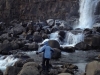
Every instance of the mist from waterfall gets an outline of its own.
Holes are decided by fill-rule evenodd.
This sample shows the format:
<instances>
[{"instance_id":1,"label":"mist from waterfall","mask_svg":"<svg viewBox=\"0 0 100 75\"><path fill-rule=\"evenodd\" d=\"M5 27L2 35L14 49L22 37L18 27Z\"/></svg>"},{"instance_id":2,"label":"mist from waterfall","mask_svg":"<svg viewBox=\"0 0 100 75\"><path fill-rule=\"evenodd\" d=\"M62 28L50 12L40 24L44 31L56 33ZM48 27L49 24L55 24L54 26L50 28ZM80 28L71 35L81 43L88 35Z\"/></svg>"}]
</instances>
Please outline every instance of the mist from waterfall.
<instances>
[{"instance_id":1,"label":"mist from waterfall","mask_svg":"<svg viewBox=\"0 0 100 75\"><path fill-rule=\"evenodd\" d=\"M97 4L100 0L80 0L80 7L79 11L80 15L79 22L78 26L74 27L77 28L83 29L87 28L91 29L95 21L94 16L95 11Z\"/></svg>"}]
</instances>

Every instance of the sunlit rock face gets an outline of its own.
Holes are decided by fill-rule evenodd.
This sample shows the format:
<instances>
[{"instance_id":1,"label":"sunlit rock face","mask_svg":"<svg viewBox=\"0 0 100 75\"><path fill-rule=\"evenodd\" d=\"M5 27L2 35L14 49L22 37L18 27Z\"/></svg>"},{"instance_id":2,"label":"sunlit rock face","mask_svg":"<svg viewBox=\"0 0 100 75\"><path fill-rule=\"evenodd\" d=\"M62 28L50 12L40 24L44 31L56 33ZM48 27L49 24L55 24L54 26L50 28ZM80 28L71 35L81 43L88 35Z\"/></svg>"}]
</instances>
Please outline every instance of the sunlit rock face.
<instances>
[{"instance_id":1,"label":"sunlit rock face","mask_svg":"<svg viewBox=\"0 0 100 75\"><path fill-rule=\"evenodd\" d=\"M79 16L78 12L79 6L79 0L0 0L0 20L7 20L5 21L14 19L27 20L40 20L38 19L44 20L49 18L62 19L68 19L73 16L79 17L77 16Z\"/></svg>"}]
</instances>

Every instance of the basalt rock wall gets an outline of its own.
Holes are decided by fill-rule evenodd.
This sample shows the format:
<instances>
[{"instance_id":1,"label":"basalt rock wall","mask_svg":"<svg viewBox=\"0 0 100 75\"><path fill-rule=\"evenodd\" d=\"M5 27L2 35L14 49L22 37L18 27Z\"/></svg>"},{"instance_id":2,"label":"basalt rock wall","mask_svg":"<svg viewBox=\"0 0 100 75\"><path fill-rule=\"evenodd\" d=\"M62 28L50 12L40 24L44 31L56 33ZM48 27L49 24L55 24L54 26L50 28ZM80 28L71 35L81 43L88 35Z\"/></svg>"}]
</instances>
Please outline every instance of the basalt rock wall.
<instances>
[{"instance_id":1,"label":"basalt rock wall","mask_svg":"<svg viewBox=\"0 0 100 75\"><path fill-rule=\"evenodd\" d=\"M74 16L77 17L79 17L79 12L78 14L79 6L79 0L0 0L0 20L2 20L6 21L15 19L22 20L35 20L35 21L40 19L41 20L45 20L49 18L60 19L68 19Z\"/></svg>"}]
</instances>

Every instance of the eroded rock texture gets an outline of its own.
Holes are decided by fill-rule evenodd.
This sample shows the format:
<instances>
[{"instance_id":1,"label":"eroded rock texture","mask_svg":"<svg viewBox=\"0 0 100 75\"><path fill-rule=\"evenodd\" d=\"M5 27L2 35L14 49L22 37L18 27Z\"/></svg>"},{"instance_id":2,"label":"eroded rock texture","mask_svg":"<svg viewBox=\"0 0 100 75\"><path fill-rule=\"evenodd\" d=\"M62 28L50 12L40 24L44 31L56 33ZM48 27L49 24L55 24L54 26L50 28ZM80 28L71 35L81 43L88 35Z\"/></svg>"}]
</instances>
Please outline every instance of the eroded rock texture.
<instances>
[{"instance_id":1,"label":"eroded rock texture","mask_svg":"<svg viewBox=\"0 0 100 75\"><path fill-rule=\"evenodd\" d=\"M79 0L0 0L0 20L2 20L6 21L14 19L23 20L35 20L35 21L39 19L44 20L49 18L60 19L58 18L63 19L68 19L73 16L79 17L77 16L79 16L78 12L79 6Z\"/></svg>"}]
</instances>

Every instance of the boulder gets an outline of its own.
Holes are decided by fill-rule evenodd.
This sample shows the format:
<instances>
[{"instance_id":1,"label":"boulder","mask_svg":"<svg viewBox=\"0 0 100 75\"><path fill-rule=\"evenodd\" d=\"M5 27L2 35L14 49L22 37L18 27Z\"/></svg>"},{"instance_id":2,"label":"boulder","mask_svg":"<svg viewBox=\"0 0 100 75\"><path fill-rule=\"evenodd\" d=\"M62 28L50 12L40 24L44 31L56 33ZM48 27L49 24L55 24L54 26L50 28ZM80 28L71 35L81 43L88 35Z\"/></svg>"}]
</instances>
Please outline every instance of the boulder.
<instances>
[{"instance_id":1,"label":"boulder","mask_svg":"<svg viewBox=\"0 0 100 75\"><path fill-rule=\"evenodd\" d=\"M42 36L37 32L36 31L33 35L33 41L36 42L42 42Z\"/></svg>"},{"instance_id":2,"label":"boulder","mask_svg":"<svg viewBox=\"0 0 100 75\"><path fill-rule=\"evenodd\" d=\"M3 73L0 69L0 75L3 75Z\"/></svg>"},{"instance_id":3,"label":"boulder","mask_svg":"<svg viewBox=\"0 0 100 75\"><path fill-rule=\"evenodd\" d=\"M48 35L44 33L43 32L42 37L43 39L47 39L48 37Z\"/></svg>"},{"instance_id":4,"label":"boulder","mask_svg":"<svg viewBox=\"0 0 100 75\"><path fill-rule=\"evenodd\" d=\"M49 45L53 48L60 48L60 45L58 41L54 40L49 40L48 43L49 41Z\"/></svg>"},{"instance_id":5,"label":"boulder","mask_svg":"<svg viewBox=\"0 0 100 75\"><path fill-rule=\"evenodd\" d=\"M92 30L87 28L82 32L86 35L88 34L92 34Z\"/></svg>"},{"instance_id":6,"label":"boulder","mask_svg":"<svg viewBox=\"0 0 100 75\"><path fill-rule=\"evenodd\" d=\"M65 47L64 46L63 51L71 53L69 52L75 52L75 48L73 47Z\"/></svg>"},{"instance_id":7,"label":"boulder","mask_svg":"<svg viewBox=\"0 0 100 75\"><path fill-rule=\"evenodd\" d=\"M10 66L8 67L7 67L5 72L4 75L16 75L20 72L21 68L20 67Z\"/></svg>"},{"instance_id":8,"label":"boulder","mask_svg":"<svg viewBox=\"0 0 100 75\"><path fill-rule=\"evenodd\" d=\"M8 55L12 48L10 43L6 43L4 44L0 44L0 53L3 54Z\"/></svg>"},{"instance_id":9,"label":"boulder","mask_svg":"<svg viewBox=\"0 0 100 75\"><path fill-rule=\"evenodd\" d=\"M28 62L34 62L34 59L29 58L25 60L22 59L15 62L14 66L17 67L23 67L24 64Z\"/></svg>"},{"instance_id":10,"label":"boulder","mask_svg":"<svg viewBox=\"0 0 100 75\"><path fill-rule=\"evenodd\" d=\"M86 65L86 71L85 69L86 75L96 75L98 73L100 73L100 72L97 71L100 71L100 62L98 61L93 61L89 63Z\"/></svg>"},{"instance_id":11,"label":"boulder","mask_svg":"<svg viewBox=\"0 0 100 75\"><path fill-rule=\"evenodd\" d=\"M0 36L0 40L2 40L2 41L9 38L8 33L5 33Z\"/></svg>"},{"instance_id":12,"label":"boulder","mask_svg":"<svg viewBox=\"0 0 100 75\"><path fill-rule=\"evenodd\" d=\"M11 41L11 45L13 50L19 49L19 44L15 41Z\"/></svg>"},{"instance_id":13,"label":"boulder","mask_svg":"<svg viewBox=\"0 0 100 75\"><path fill-rule=\"evenodd\" d=\"M54 52L52 54L52 59L57 59L61 57L61 50L57 49L58 48L53 48Z\"/></svg>"},{"instance_id":14,"label":"boulder","mask_svg":"<svg viewBox=\"0 0 100 75\"><path fill-rule=\"evenodd\" d=\"M19 73L18 75L39 75L40 74L38 70L38 66L39 66L37 63L33 62L29 62L25 64L24 64L22 69Z\"/></svg>"},{"instance_id":15,"label":"boulder","mask_svg":"<svg viewBox=\"0 0 100 75\"><path fill-rule=\"evenodd\" d=\"M58 27L52 27L51 30L52 33L58 31L59 30Z\"/></svg>"},{"instance_id":16,"label":"boulder","mask_svg":"<svg viewBox=\"0 0 100 75\"><path fill-rule=\"evenodd\" d=\"M60 75L72 75L69 73L59 73L61 74L57 74Z\"/></svg>"},{"instance_id":17,"label":"boulder","mask_svg":"<svg viewBox=\"0 0 100 75\"><path fill-rule=\"evenodd\" d=\"M94 75L100 75L100 70L96 70L98 71L95 71Z\"/></svg>"},{"instance_id":18,"label":"boulder","mask_svg":"<svg viewBox=\"0 0 100 75\"><path fill-rule=\"evenodd\" d=\"M51 26L52 25L54 24L54 19L48 19L47 22L47 24Z\"/></svg>"},{"instance_id":19,"label":"boulder","mask_svg":"<svg viewBox=\"0 0 100 75\"><path fill-rule=\"evenodd\" d=\"M68 63L66 63L61 66L62 67L61 72L62 73L67 73L74 74L75 70L77 71L78 67L75 65Z\"/></svg>"},{"instance_id":20,"label":"boulder","mask_svg":"<svg viewBox=\"0 0 100 75\"><path fill-rule=\"evenodd\" d=\"M18 53L14 55L15 58L19 58L24 59L30 58L27 54L23 53Z\"/></svg>"},{"instance_id":21,"label":"boulder","mask_svg":"<svg viewBox=\"0 0 100 75\"><path fill-rule=\"evenodd\" d=\"M16 24L16 22L12 28L11 28L10 32L14 34L15 35L23 34L21 33L26 29L20 24Z\"/></svg>"},{"instance_id":22,"label":"boulder","mask_svg":"<svg viewBox=\"0 0 100 75\"><path fill-rule=\"evenodd\" d=\"M90 46L91 46L92 49L100 49L100 45L99 47L100 41L99 43L100 39L100 35L96 34L91 34L93 35L89 35L85 37L84 42Z\"/></svg>"},{"instance_id":23,"label":"boulder","mask_svg":"<svg viewBox=\"0 0 100 75\"><path fill-rule=\"evenodd\" d=\"M38 44L35 42L27 44L28 46L28 50L37 50L38 48Z\"/></svg>"},{"instance_id":24,"label":"boulder","mask_svg":"<svg viewBox=\"0 0 100 75\"><path fill-rule=\"evenodd\" d=\"M93 25L93 32L94 34L98 32L100 33L100 23L97 23ZM99 3L100 5L100 2ZM99 16L99 18L100 18L100 17Z\"/></svg>"},{"instance_id":25,"label":"boulder","mask_svg":"<svg viewBox=\"0 0 100 75\"><path fill-rule=\"evenodd\" d=\"M66 34L65 31L59 31L58 35L61 37L59 38L62 42L64 39Z\"/></svg>"},{"instance_id":26,"label":"boulder","mask_svg":"<svg viewBox=\"0 0 100 75\"><path fill-rule=\"evenodd\" d=\"M81 42L75 45L75 49L80 50L88 50L89 49L89 45L84 42Z\"/></svg>"}]
</instances>

